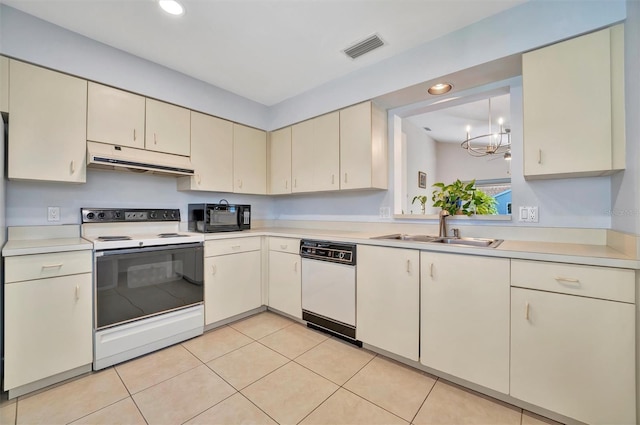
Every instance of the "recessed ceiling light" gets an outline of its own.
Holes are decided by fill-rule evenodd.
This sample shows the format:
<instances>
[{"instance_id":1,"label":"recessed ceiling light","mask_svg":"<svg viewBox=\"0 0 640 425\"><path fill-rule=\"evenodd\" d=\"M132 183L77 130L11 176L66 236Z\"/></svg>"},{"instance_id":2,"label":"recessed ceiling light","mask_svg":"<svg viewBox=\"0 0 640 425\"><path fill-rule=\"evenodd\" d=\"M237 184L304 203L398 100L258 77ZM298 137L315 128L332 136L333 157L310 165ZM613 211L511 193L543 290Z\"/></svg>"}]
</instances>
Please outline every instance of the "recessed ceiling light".
<instances>
[{"instance_id":1,"label":"recessed ceiling light","mask_svg":"<svg viewBox=\"0 0 640 425\"><path fill-rule=\"evenodd\" d=\"M453 85L449 83L439 83L434 85L428 89L428 93L434 95L439 95L444 94L450 91L453 87Z\"/></svg>"},{"instance_id":2,"label":"recessed ceiling light","mask_svg":"<svg viewBox=\"0 0 640 425\"><path fill-rule=\"evenodd\" d=\"M158 2L160 7L166 12L172 15L181 15L184 13L184 9L182 5L176 1L174 0L159 0Z\"/></svg>"}]
</instances>

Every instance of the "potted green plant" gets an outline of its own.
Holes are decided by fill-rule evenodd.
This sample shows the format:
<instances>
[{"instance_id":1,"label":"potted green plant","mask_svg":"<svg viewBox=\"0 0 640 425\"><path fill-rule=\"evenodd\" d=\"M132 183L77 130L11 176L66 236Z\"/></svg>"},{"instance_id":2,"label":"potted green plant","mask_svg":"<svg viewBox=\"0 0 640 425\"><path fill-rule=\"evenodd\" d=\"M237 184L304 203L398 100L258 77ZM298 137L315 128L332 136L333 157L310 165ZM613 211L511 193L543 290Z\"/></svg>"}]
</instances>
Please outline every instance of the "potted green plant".
<instances>
[{"instance_id":1,"label":"potted green plant","mask_svg":"<svg viewBox=\"0 0 640 425\"><path fill-rule=\"evenodd\" d=\"M493 214L497 214L496 207L497 203L495 199L489 195L475 187L475 180L465 183L458 179L454 182L447 185L441 182L435 183L433 186L437 188L432 195L433 206L447 211L452 215L465 215L469 216L475 213L480 215Z\"/></svg>"},{"instance_id":2,"label":"potted green plant","mask_svg":"<svg viewBox=\"0 0 640 425\"><path fill-rule=\"evenodd\" d=\"M420 202L421 206L421 213L424 214L425 214L426 208L427 196L423 195L417 195L413 197L412 203L413 205L417 199Z\"/></svg>"}]
</instances>

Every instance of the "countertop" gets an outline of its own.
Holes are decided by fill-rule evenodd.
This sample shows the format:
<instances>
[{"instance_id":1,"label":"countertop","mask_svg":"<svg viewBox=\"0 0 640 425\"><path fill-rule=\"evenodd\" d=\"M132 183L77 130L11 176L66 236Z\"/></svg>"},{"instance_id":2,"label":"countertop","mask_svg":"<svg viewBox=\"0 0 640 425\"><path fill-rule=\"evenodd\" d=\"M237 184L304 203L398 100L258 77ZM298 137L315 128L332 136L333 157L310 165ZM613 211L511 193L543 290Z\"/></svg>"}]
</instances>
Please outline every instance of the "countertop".
<instances>
[{"instance_id":1,"label":"countertop","mask_svg":"<svg viewBox=\"0 0 640 425\"><path fill-rule=\"evenodd\" d=\"M4 257L20 255L25 255L82 250L89 250L93 249L93 244L79 237L71 238L34 239L20 240L8 240L2 250L2 254Z\"/></svg>"},{"instance_id":2,"label":"countertop","mask_svg":"<svg viewBox=\"0 0 640 425\"><path fill-rule=\"evenodd\" d=\"M266 236L319 239L353 243L401 248L416 249L424 251L445 252L474 255L567 263L633 269L640 269L640 261L605 245L505 240L496 248L467 247L458 245L445 245L430 243L395 240L371 239L372 237L381 236L385 232L354 232L335 230L293 228L273 227L275 228L261 228L235 232L213 233L205 235L205 240L227 239L237 237Z\"/></svg>"}]
</instances>

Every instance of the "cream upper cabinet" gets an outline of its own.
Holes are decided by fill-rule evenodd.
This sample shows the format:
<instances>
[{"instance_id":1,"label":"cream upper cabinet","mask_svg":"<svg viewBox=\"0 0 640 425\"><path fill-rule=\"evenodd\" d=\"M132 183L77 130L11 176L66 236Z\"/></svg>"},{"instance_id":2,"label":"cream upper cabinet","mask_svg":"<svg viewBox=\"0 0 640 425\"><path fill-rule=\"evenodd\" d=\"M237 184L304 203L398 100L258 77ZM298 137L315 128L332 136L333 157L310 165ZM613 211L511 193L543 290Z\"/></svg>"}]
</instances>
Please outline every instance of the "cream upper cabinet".
<instances>
[{"instance_id":1,"label":"cream upper cabinet","mask_svg":"<svg viewBox=\"0 0 640 425\"><path fill-rule=\"evenodd\" d=\"M9 112L9 59L3 56L0 56L0 112Z\"/></svg>"},{"instance_id":2,"label":"cream upper cabinet","mask_svg":"<svg viewBox=\"0 0 640 425\"><path fill-rule=\"evenodd\" d=\"M292 127L288 127L269 133L269 147L268 154L269 194L286 194L291 193L291 137Z\"/></svg>"},{"instance_id":3,"label":"cream upper cabinet","mask_svg":"<svg viewBox=\"0 0 640 425\"><path fill-rule=\"evenodd\" d=\"M191 111L191 163L196 173L192 176L178 178L178 190L193 190L227 192L233 192L233 123L222 119L196 112Z\"/></svg>"},{"instance_id":4,"label":"cream upper cabinet","mask_svg":"<svg viewBox=\"0 0 640 425\"><path fill-rule=\"evenodd\" d=\"M586 423L595 424L636 424L636 309L635 303L636 271L630 270L519 260L512 260L511 319L511 348L510 393L513 397Z\"/></svg>"},{"instance_id":5,"label":"cream upper cabinet","mask_svg":"<svg viewBox=\"0 0 640 425\"><path fill-rule=\"evenodd\" d=\"M387 151L386 116L385 111L369 101L340 110L340 170L341 174L340 189L359 189L370 188L387 189Z\"/></svg>"},{"instance_id":6,"label":"cream upper cabinet","mask_svg":"<svg viewBox=\"0 0 640 425\"><path fill-rule=\"evenodd\" d=\"M185 156L190 156L190 111L185 108L147 98L146 103L145 149L160 152Z\"/></svg>"},{"instance_id":7,"label":"cream upper cabinet","mask_svg":"<svg viewBox=\"0 0 640 425\"><path fill-rule=\"evenodd\" d=\"M424 365L505 394L509 393L510 259L443 253L421 252L421 299L420 362Z\"/></svg>"},{"instance_id":8,"label":"cream upper cabinet","mask_svg":"<svg viewBox=\"0 0 640 425\"><path fill-rule=\"evenodd\" d=\"M293 183L292 192L301 192L338 190L340 186L340 130L339 125L340 119L338 110L292 126L292 173Z\"/></svg>"},{"instance_id":9,"label":"cream upper cabinet","mask_svg":"<svg viewBox=\"0 0 640 425\"><path fill-rule=\"evenodd\" d=\"M419 251L415 250L358 245L357 250L358 269L357 274L357 322L356 337L363 342L415 361L418 361L420 310L420 262Z\"/></svg>"},{"instance_id":10,"label":"cream upper cabinet","mask_svg":"<svg viewBox=\"0 0 640 425\"><path fill-rule=\"evenodd\" d=\"M524 175L527 179L544 178L590 176L609 174L625 168L624 91L624 70L623 25L613 27L523 54Z\"/></svg>"},{"instance_id":11,"label":"cream upper cabinet","mask_svg":"<svg viewBox=\"0 0 640 425\"><path fill-rule=\"evenodd\" d=\"M9 108L11 119L8 142L8 178L13 179L24 179L82 183L86 182L86 151L87 81L10 59Z\"/></svg>"},{"instance_id":12,"label":"cream upper cabinet","mask_svg":"<svg viewBox=\"0 0 640 425\"><path fill-rule=\"evenodd\" d=\"M233 123L233 192L237 193L258 194L266 194L267 178L266 166L267 158L267 149L266 132L264 131Z\"/></svg>"},{"instance_id":13,"label":"cream upper cabinet","mask_svg":"<svg viewBox=\"0 0 640 425\"><path fill-rule=\"evenodd\" d=\"M87 140L115 145L144 149L145 145L144 133L145 129L145 97L95 83L89 81L88 85L87 128Z\"/></svg>"}]
</instances>

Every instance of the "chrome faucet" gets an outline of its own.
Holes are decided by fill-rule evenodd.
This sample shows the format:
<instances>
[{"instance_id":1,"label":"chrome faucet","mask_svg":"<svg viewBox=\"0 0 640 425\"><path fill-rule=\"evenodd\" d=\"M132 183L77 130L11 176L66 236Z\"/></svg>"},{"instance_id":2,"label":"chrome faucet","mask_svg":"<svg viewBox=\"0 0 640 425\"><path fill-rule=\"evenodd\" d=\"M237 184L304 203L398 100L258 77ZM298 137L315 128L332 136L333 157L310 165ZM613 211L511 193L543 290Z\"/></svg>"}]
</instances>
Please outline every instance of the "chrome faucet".
<instances>
[{"instance_id":1,"label":"chrome faucet","mask_svg":"<svg viewBox=\"0 0 640 425\"><path fill-rule=\"evenodd\" d=\"M446 222L446 217L450 215L450 213L446 210L441 210L439 214L439 237L447 237Z\"/></svg>"}]
</instances>

